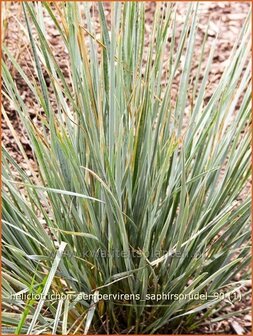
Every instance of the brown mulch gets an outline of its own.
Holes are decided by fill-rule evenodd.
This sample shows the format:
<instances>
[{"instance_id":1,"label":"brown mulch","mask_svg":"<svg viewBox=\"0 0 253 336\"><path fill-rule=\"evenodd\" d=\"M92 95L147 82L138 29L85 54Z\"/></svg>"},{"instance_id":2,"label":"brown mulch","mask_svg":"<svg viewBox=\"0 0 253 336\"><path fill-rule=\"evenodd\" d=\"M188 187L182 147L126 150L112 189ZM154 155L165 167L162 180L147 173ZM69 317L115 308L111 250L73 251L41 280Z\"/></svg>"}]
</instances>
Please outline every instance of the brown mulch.
<instances>
[{"instance_id":1,"label":"brown mulch","mask_svg":"<svg viewBox=\"0 0 253 336\"><path fill-rule=\"evenodd\" d=\"M233 45L237 38L241 27L250 7L250 3L224 2L203 2L199 4L202 13L199 25L197 39L195 63L193 66L193 72L198 67L198 56L201 52L199 47L204 36L207 23L210 17L210 27L208 31L207 47L205 53L207 55L217 32L220 31L212 68L210 74L206 99L210 98L213 91L219 81ZM16 2L9 2L4 5L5 9L4 18L4 29L3 34L4 41L11 53L29 76L33 76L31 63L29 43L27 37L21 28L19 22L23 23L22 11L21 4ZM211 323L207 322L198 332L208 334L208 333L245 334L251 332L251 314L248 312L238 316L231 316L227 321L223 320ZM68 68L68 56L60 37L56 29L50 20L46 18L46 24L49 41L57 56L57 59L67 79L69 77ZM3 98L3 106L14 128L18 134L28 156L32 164L34 164L32 151L24 129L14 108L7 100ZM34 122L39 125L37 114L40 110L39 105L33 98L28 89L26 84L17 72L12 68L12 75L15 82ZM27 169L26 165L15 141L7 125L5 120L2 120L2 142L18 163L25 169ZM241 311L251 306L251 297L249 292L250 284L241 291L246 294L242 299L234 304L229 304L222 308L218 317L232 312ZM180 28L184 22L185 3L178 3L178 20L179 26L177 32L177 39L180 35ZM154 3L150 2L146 10L148 16L146 27L147 35L150 31L150 25L154 12ZM176 97L178 93L178 86L179 74L173 83L172 94Z\"/></svg>"}]
</instances>

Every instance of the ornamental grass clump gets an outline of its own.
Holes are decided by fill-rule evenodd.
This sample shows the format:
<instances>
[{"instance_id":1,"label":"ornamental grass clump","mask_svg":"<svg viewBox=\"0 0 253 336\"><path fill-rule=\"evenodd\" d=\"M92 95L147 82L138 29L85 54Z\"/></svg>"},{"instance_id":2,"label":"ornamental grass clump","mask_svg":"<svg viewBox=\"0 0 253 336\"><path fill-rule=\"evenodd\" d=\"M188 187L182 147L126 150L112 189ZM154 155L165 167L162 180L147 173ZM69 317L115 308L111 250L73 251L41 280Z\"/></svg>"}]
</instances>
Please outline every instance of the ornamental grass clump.
<instances>
[{"instance_id":1,"label":"ornamental grass clump","mask_svg":"<svg viewBox=\"0 0 253 336\"><path fill-rule=\"evenodd\" d=\"M212 321L222 306L231 304L226 299L231 293L238 292L250 278L248 267L250 259L250 196L242 193L250 176L250 113L251 109L250 14L246 19L219 81L214 87L209 98L206 93L210 85L208 80L219 35L215 36L207 58L208 25L198 56L195 45L200 14L197 3L189 3L183 26L178 37L177 5L172 3L157 3L150 33L146 32L145 2L112 2L106 11L103 3L75 3L24 2L21 28L29 39L31 61L29 71L18 62L7 47L3 45L2 77L3 99L9 102L18 115L32 150L34 165L22 144L21 137L13 127L3 107L2 111L27 169L15 161L11 152L3 147L2 170L3 174L2 283L3 307L2 324L4 333L39 334L135 333L140 334L196 332L205 321ZM50 18L66 51L67 75L48 37L47 24ZM33 118L10 69L14 69L25 85L34 102ZM198 68L192 67L197 56ZM174 89L177 77L177 95ZM239 281L235 276L241 273Z\"/></svg>"}]
</instances>

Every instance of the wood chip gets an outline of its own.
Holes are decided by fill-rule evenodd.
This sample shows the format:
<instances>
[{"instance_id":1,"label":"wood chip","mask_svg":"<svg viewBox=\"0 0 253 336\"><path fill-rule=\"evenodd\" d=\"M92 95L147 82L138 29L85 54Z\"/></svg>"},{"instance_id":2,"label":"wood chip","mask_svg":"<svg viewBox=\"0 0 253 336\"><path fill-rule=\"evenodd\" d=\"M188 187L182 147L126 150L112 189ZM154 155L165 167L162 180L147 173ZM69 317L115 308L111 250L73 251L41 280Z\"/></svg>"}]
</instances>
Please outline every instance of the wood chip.
<instances>
[{"instance_id":1,"label":"wood chip","mask_svg":"<svg viewBox=\"0 0 253 336\"><path fill-rule=\"evenodd\" d=\"M231 321L231 325L236 333L237 335L241 335L245 334L245 331L243 327L236 321Z\"/></svg>"}]
</instances>

